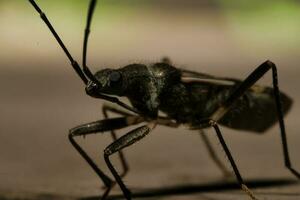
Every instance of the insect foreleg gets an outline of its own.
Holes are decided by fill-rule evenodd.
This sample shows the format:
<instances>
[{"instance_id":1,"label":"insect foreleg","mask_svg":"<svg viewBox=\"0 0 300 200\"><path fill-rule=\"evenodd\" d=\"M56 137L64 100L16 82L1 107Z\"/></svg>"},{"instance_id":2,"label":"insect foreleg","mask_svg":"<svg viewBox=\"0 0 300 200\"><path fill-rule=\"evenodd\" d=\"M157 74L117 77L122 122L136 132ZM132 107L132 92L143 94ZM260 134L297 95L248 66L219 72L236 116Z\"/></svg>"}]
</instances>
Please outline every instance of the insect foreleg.
<instances>
[{"instance_id":1,"label":"insect foreleg","mask_svg":"<svg viewBox=\"0 0 300 200\"><path fill-rule=\"evenodd\" d=\"M131 199L131 193L127 188L113 166L109 158L111 155L123 149L124 148L129 146L135 143L143 138L157 125L151 122L147 125L142 126L135 129L131 131L114 142L107 147L104 151L104 158L108 167L112 173L120 187L126 199L129 200Z\"/></svg>"},{"instance_id":2,"label":"insect foreleg","mask_svg":"<svg viewBox=\"0 0 300 200\"><path fill-rule=\"evenodd\" d=\"M289 155L288 146L285 127L283 116L282 106L281 102L279 89L278 82L277 70L275 64L269 61L266 61L258 67L242 82L240 84L237 88L223 104L211 115L210 119L217 121L223 117L234 103L249 89L264 75L271 69L272 71L273 87L276 106L278 117L280 128L282 144L285 163L285 165L296 177L300 179L300 173L292 167Z\"/></svg>"},{"instance_id":3,"label":"insect foreleg","mask_svg":"<svg viewBox=\"0 0 300 200\"><path fill-rule=\"evenodd\" d=\"M132 116L132 115L126 112L113 107L107 105L103 105L102 110L102 112L106 120L108 117L108 112L114 113L117 114L124 116ZM128 173L129 169L128 162L126 160L125 156L122 151L120 151L118 152L121 163L123 170L123 171L120 175L122 178ZM115 141L117 140L117 136L114 130L111 130L111 135L113 139L113 141Z\"/></svg>"},{"instance_id":4,"label":"insect foreleg","mask_svg":"<svg viewBox=\"0 0 300 200\"><path fill-rule=\"evenodd\" d=\"M103 114L106 119L108 118L108 112L109 112L121 115L122 116L132 116L131 120L138 120L143 121L144 119L140 117L141 118L133 118L134 115L130 113L117 108L109 105L105 105L105 103L102 108L102 110ZM164 117L158 116L157 121L156 119L157 124L175 128L179 126L179 124L175 122L174 123L171 119ZM119 151L119 157L123 168L123 172L119 175L123 178L126 175L129 170L129 167L126 160L124 155L122 151ZM114 142L115 141L117 140L117 136L114 130L111 130L111 134Z\"/></svg>"},{"instance_id":5,"label":"insect foreleg","mask_svg":"<svg viewBox=\"0 0 300 200\"><path fill-rule=\"evenodd\" d=\"M110 105L104 104L102 107L102 111L104 116L106 116L108 112L109 112L121 115L122 116L133 116L133 114L120 109Z\"/></svg>"},{"instance_id":6,"label":"insect foreleg","mask_svg":"<svg viewBox=\"0 0 300 200\"><path fill-rule=\"evenodd\" d=\"M111 130L116 129L120 129L134 124L133 122L139 123L138 122L140 121L136 118L140 118L139 116L135 116L136 120L132 120L133 116L129 116L131 117L125 117L109 119L102 120L89 123L81 125L71 129L69 135L69 139L71 143L73 146L85 160L100 178L103 182L107 188L102 198L103 199L107 196L109 192L113 185L114 180L112 180L105 174L103 172L88 155L76 141L74 138L77 136L85 136L89 134L93 134L97 133Z\"/></svg>"}]
</instances>

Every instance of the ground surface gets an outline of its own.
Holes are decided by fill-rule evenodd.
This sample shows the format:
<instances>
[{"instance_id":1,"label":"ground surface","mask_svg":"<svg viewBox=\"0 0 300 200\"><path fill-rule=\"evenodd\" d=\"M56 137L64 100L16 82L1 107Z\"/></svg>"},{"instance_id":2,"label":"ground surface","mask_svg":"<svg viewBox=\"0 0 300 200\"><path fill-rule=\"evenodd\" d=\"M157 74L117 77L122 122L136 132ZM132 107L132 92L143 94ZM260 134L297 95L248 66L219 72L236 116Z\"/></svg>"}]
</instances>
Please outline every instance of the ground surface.
<instances>
[{"instance_id":1,"label":"ground surface","mask_svg":"<svg viewBox=\"0 0 300 200\"><path fill-rule=\"evenodd\" d=\"M1 75L1 89L5 94L1 99L2 124L1 129L1 164L0 168L1 174L0 186L2 193L8 199L22 199L27 196L30 200L34 194L34 199L51 199L53 195L62 199L70 197L93 197L101 194L102 184L71 146L67 139L68 129L76 125L86 122L101 119L101 103L85 96L77 81L76 77L57 73L49 74L8 73ZM138 196L151 196L147 199L248 199L234 184L234 179L227 182L223 180L221 174L211 161L197 132L189 131L184 128L174 129L158 127L146 139L125 151L131 170L125 180L128 186L138 193ZM275 126L263 135L235 131L223 128L225 138L228 142L242 174L260 199L298 199L300 186L295 181L294 177L283 167L278 126ZM289 92L295 100L295 106L286 118L286 122L292 161L299 170L299 140L297 117L299 112L297 105L298 93ZM107 171L102 158L104 147L110 143L110 135L93 135L84 139L79 139L102 167ZM212 131L208 131L210 137L218 150L220 156L225 162L224 155ZM288 75L283 72L283 76L291 77L283 82L286 89L294 80L292 74ZM117 187L113 193L120 193ZM149 188L154 188L155 192L148 191ZM174 195L180 192L180 196ZM174 197L164 196L168 194ZM118 165L118 161L114 162Z\"/></svg>"}]
</instances>

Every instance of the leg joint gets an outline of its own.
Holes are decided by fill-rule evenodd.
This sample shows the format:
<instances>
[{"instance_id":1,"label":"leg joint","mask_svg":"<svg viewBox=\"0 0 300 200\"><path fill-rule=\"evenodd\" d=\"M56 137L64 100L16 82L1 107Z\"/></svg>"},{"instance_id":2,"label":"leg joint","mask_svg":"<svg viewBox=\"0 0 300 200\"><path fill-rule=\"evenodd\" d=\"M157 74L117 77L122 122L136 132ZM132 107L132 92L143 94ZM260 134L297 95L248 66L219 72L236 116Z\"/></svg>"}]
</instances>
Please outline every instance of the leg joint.
<instances>
[{"instance_id":1,"label":"leg joint","mask_svg":"<svg viewBox=\"0 0 300 200\"><path fill-rule=\"evenodd\" d=\"M217 126L217 122L215 120L211 119L209 119L209 122L208 122L210 126L214 127Z\"/></svg>"},{"instance_id":2,"label":"leg joint","mask_svg":"<svg viewBox=\"0 0 300 200\"><path fill-rule=\"evenodd\" d=\"M114 153L114 151L112 151L112 149L108 147L104 150L104 157L108 157Z\"/></svg>"},{"instance_id":3,"label":"leg joint","mask_svg":"<svg viewBox=\"0 0 300 200\"><path fill-rule=\"evenodd\" d=\"M72 143L74 142L74 139L73 138L75 137L74 133L70 132L72 131L70 129L68 136L69 141Z\"/></svg>"},{"instance_id":4,"label":"leg joint","mask_svg":"<svg viewBox=\"0 0 300 200\"><path fill-rule=\"evenodd\" d=\"M71 128L69 131L69 137L73 137L82 135L84 132L82 127L73 127L75 128Z\"/></svg>"}]
</instances>

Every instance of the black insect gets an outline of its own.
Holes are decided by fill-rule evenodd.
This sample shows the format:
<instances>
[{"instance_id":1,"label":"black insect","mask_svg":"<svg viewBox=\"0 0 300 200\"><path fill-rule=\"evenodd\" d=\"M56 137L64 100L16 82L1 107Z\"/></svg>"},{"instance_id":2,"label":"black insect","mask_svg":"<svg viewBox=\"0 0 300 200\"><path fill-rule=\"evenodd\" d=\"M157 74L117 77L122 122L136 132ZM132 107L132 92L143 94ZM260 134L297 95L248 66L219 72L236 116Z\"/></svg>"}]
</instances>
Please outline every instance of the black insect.
<instances>
[{"instance_id":1,"label":"black insect","mask_svg":"<svg viewBox=\"0 0 300 200\"><path fill-rule=\"evenodd\" d=\"M103 106L103 113L106 119L81 125L70 130L69 139L71 143L97 174L106 186L102 199L106 198L115 183L119 185L126 199L131 199L131 193L124 184L121 178L128 172L128 166L121 150L135 143L145 137L157 125L162 125L174 127L184 124L193 129L201 130L210 127L214 128L217 136L231 164L240 187L253 199L257 199L246 186L223 138L218 124L235 129L251 131L261 133L278 121L279 121L285 165L296 177L300 178L299 172L292 168L289 155L283 116L290 109L292 101L289 97L279 91L276 66L271 61L266 61L258 67L244 80L212 76L207 74L175 68L167 58L161 62L150 65L133 64L117 69L104 69L92 74L86 64L86 57L88 38L92 16L97 0L91 0L88 12L87 23L84 36L82 69L73 58L50 23L46 16L33 0L29 0L42 19L46 24L69 59L74 69L86 86L86 93L92 97L102 99L116 104L129 111L120 110L109 106ZM110 131L115 141L104 149L104 159L113 176L114 180L104 173L85 152L73 138L77 136L83 136L106 131ZM273 79L273 88L261 86L255 84L271 68ZM120 176L110 162L110 156L118 152L124 171ZM114 131L131 125L139 124L146 121L146 125L141 126L118 138ZM207 139L202 132L203 138L215 161L224 172L228 173L216 157ZM128 98L132 107L120 101L114 96L124 96ZM108 112L119 113L121 117L108 119ZM164 112L166 116L159 116L158 111Z\"/></svg>"}]
</instances>

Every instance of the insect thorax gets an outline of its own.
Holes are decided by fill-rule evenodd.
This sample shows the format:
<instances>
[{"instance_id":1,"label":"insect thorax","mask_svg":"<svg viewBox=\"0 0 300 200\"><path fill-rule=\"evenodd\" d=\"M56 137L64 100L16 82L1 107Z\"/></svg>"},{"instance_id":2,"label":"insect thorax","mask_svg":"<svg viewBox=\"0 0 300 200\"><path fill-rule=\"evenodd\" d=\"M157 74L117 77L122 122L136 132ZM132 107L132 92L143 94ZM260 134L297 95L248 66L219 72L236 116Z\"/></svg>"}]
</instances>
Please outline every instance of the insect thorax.
<instances>
[{"instance_id":1,"label":"insect thorax","mask_svg":"<svg viewBox=\"0 0 300 200\"><path fill-rule=\"evenodd\" d=\"M119 69L121 72L126 83L126 91L123 96L127 96L133 105L144 114L150 117L156 117L158 112L159 106L162 99L161 98L162 94L171 86L180 82L180 71L174 67L165 63L155 63L155 64L148 66L140 64L135 64L129 65Z\"/></svg>"}]
</instances>

